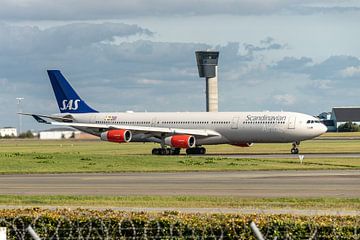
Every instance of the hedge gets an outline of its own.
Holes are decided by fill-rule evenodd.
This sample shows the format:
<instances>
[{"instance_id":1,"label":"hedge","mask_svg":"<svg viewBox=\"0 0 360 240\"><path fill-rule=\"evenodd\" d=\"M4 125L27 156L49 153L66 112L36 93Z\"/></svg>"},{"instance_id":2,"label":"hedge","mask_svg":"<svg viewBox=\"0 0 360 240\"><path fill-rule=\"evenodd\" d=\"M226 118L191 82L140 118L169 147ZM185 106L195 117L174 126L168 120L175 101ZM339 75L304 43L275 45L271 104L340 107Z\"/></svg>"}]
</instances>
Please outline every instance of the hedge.
<instances>
[{"instance_id":1,"label":"hedge","mask_svg":"<svg viewBox=\"0 0 360 240\"><path fill-rule=\"evenodd\" d=\"M250 214L194 214L174 212L153 213L141 212L126 212L110 210L99 211L95 210L78 209L74 210L62 209L52 210L36 208L32 209L20 209L0 210L0 227L8 227L8 239L31 239L25 230L28 225L32 226L42 239L255 239L249 226L249 221L254 221L267 239L312 239L360 239L359 227L360 222L359 216L309 216Z\"/></svg>"}]
</instances>

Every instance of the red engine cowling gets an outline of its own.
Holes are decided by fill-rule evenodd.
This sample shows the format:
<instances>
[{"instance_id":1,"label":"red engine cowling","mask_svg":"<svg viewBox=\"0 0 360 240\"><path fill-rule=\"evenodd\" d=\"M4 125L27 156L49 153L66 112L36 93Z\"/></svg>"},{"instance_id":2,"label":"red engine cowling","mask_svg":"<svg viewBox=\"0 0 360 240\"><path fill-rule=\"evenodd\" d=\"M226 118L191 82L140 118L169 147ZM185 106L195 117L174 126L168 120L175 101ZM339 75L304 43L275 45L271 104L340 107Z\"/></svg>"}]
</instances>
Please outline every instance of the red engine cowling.
<instances>
[{"instance_id":1,"label":"red engine cowling","mask_svg":"<svg viewBox=\"0 0 360 240\"><path fill-rule=\"evenodd\" d=\"M131 131L123 129L118 129L116 130L111 130L101 133L101 137L100 135L101 140L105 141L121 143L128 142L130 142L132 135Z\"/></svg>"},{"instance_id":2,"label":"red engine cowling","mask_svg":"<svg viewBox=\"0 0 360 240\"><path fill-rule=\"evenodd\" d=\"M236 144L230 144L232 145L240 147L250 147L254 144L252 143L238 143Z\"/></svg>"},{"instance_id":3,"label":"red engine cowling","mask_svg":"<svg viewBox=\"0 0 360 240\"><path fill-rule=\"evenodd\" d=\"M192 148L196 146L196 141L194 136L190 135L176 135L169 137L165 138L165 144L175 148Z\"/></svg>"}]
</instances>

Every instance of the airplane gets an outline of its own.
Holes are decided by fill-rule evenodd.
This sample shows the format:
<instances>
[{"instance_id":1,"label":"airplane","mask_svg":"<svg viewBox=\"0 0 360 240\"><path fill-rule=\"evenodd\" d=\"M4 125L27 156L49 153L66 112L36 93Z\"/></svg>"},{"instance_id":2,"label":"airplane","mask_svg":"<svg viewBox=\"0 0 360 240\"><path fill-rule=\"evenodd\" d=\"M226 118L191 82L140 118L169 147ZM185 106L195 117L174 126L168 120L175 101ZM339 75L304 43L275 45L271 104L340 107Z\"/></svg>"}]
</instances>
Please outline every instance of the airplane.
<instances>
[{"instance_id":1,"label":"airplane","mask_svg":"<svg viewBox=\"0 0 360 240\"><path fill-rule=\"evenodd\" d=\"M299 142L314 138L326 132L327 128L316 118L306 114L294 112L272 112L268 111L260 112L99 112L87 104L75 91L59 70L48 70L47 72L61 113L49 115L26 113L18 113L31 116L40 123L62 126L68 126L93 135L99 136L101 140L118 143L139 142L150 142L159 143L161 147L152 149L152 155L179 155L181 149L186 149L186 154L205 154L206 150L202 145L229 144L241 147L249 147L256 143L292 143L291 154L299 154Z\"/></svg>"}]
</instances>

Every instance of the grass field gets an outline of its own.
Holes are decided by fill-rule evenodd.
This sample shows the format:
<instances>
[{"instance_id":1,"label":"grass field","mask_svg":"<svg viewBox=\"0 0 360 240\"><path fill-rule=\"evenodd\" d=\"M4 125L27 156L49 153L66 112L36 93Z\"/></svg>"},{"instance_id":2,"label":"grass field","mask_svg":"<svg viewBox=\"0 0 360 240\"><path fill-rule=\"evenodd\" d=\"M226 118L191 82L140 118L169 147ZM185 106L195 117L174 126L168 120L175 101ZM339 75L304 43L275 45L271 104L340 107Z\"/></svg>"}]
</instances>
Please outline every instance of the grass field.
<instances>
[{"instance_id":1,"label":"grass field","mask_svg":"<svg viewBox=\"0 0 360 240\"><path fill-rule=\"evenodd\" d=\"M319 169L360 169L360 158L333 158L325 159L307 158L305 153L329 153L333 152L344 153L359 152L360 140L317 140L301 143L301 150L305 157L304 163L300 164L297 156L286 159L260 159L228 158L212 156L199 157L182 155L178 156L155 156L148 154L156 144L141 144L137 143L119 144L96 141L50 141L28 140L0 140L0 173L54 173L77 172L136 172L159 171L209 171L252 170ZM232 154L289 153L289 144L256 144L252 147L242 148L226 145L208 146L208 154L214 154L219 153Z\"/></svg>"},{"instance_id":2,"label":"grass field","mask_svg":"<svg viewBox=\"0 0 360 240\"><path fill-rule=\"evenodd\" d=\"M320 137L360 137L360 132L328 132L324 134Z\"/></svg>"},{"instance_id":3,"label":"grass field","mask_svg":"<svg viewBox=\"0 0 360 240\"><path fill-rule=\"evenodd\" d=\"M0 205L25 206L60 206L103 207L128 207L151 208L219 208L274 209L280 209L284 208L291 209L295 209L340 210L360 210L360 199L348 198L350 199L342 198L244 198L228 196L141 196L118 196L114 197L108 196L29 196L7 195L0 195Z\"/></svg>"},{"instance_id":4,"label":"grass field","mask_svg":"<svg viewBox=\"0 0 360 240\"><path fill-rule=\"evenodd\" d=\"M18 140L0 140L0 174L19 173L56 173L79 172L135 172L142 171L146 172L155 171L218 171L251 170L322 169L360 169L360 159L356 158L334 159L319 159L306 157L306 153L348 153L359 152L360 140L317 140L301 143L301 150L305 157L304 163L300 164L297 156L287 159L260 159L224 158L212 156L198 157L182 155L178 156L153 156L149 154L152 148L158 146L154 144L118 144L96 141L78 141L74 140L58 141ZM228 197L200 196L124 196L112 197L106 196L102 197L96 196L34 196L0 195L0 205L42 206L47 205L51 206L136 207L144 207L199 208L256 208L267 209L282 208L305 209L337 209L356 210L360 209L360 199L328 198L273 198L263 199ZM246 154L289 153L290 144L255 144L252 148L241 148L227 145L209 146L207 148L209 154L221 153L226 154Z\"/></svg>"}]
</instances>

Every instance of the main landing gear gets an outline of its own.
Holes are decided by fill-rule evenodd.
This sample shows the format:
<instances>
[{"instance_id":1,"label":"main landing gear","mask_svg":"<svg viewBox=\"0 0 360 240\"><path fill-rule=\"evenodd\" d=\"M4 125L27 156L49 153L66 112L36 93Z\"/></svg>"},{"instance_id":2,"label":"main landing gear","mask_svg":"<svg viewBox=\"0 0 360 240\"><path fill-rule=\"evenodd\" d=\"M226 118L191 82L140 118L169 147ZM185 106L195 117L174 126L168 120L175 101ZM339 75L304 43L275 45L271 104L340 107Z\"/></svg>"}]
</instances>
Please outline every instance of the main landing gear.
<instances>
[{"instance_id":1,"label":"main landing gear","mask_svg":"<svg viewBox=\"0 0 360 240\"><path fill-rule=\"evenodd\" d=\"M180 153L180 148L155 148L153 149L152 150L152 154L155 155L179 155Z\"/></svg>"},{"instance_id":2,"label":"main landing gear","mask_svg":"<svg viewBox=\"0 0 360 240\"><path fill-rule=\"evenodd\" d=\"M189 155L190 154L200 154L202 155L206 153L206 149L203 147L196 147L194 148L190 148L186 149L186 153Z\"/></svg>"},{"instance_id":3,"label":"main landing gear","mask_svg":"<svg viewBox=\"0 0 360 240\"><path fill-rule=\"evenodd\" d=\"M298 154L299 152L298 146L300 145L300 142L294 142L293 144L292 142L291 154Z\"/></svg>"},{"instance_id":4,"label":"main landing gear","mask_svg":"<svg viewBox=\"0 0 360 240\"><path fill-rule=\"evenodd\" d=\"M180 153L180 148L155 148L153 149L152 150L152 154L155 155L179 155ZM202 155L206 153L206 149L203 147L196 147L194 148L190 148L186 149L186 153L189 155L190 154L194 154Z\"/></svg>"}]
</instances>

